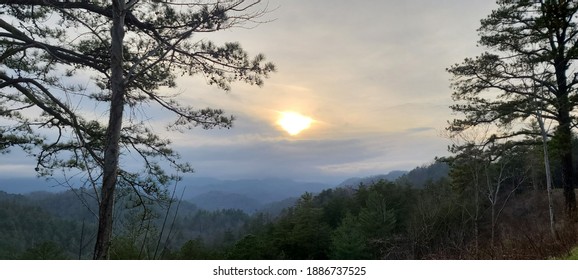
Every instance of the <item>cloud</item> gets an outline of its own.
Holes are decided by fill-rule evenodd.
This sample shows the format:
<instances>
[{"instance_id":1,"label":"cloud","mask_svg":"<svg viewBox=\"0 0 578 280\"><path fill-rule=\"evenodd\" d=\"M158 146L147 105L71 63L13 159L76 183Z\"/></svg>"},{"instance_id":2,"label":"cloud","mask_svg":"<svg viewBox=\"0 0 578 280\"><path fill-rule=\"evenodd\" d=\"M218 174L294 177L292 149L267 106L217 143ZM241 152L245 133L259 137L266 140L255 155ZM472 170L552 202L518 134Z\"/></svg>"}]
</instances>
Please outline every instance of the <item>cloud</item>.
<instances>
[{"instance_id":1,"label":"cloud","mask_svg":"<svg viewBox=\"0 0 578 280\"><path fill-rule=\"evenodd\" d=\"M413 127L415 128L410 128L406 129L406 132L412 133L416 133L428 131L435 130L435 128L431 127Z\"/></svg>"},{"instance_id":2,"label":"cloud","mask_svg":"<svg viewBox=\"0 0 578 280\"><path fill-rule=\"evenodd\" d=\"M208 35L215 42L238 41L252 56L262 51L279 69L261 88L238 83L227 93L207 85L203 76L179 78L177 89L166 90L166 93L182 92L179 100L200 109L205 107L220 108L238 117L232 130L208 130L194 129L183 134L166 131L161 125L170 122L171 117L154 106L144 108L135 114L147 115L156 132L173 141L175 147L200 175L229 178L288 177L311 180L335 180L386 172L396 169L410 169L445 153L448 141L440 136L451 116L448 106L452 103L449 76L444 69L468 56L474 56L480 52L476 45L479 20L487 15L495 5L495 0L466 1L460 0L429 1L417 0L359 1L332 0L304 1L269 0L269 6L275 8L262 20L273 20L250 29L236 29ZM296 111L315 119L312 127L296 137L290 137L275 124L279 111ZM5 169L12 157L4 155L1 163Z\"/></svg>"},{"instance_id":3,"label":"cloud","mask_svg":"<svg viewBox=\"0 0 578 280\"><path fill-rule=\"evenodd\" d=\"M324 174L319 174L318 166L323 166L330 163L340 163L364 160L373 156L372 151L366 147L363 141L350 139L346 140L323 141L315 140L288 140L280 139L276 141L250 141L233 145L208 145L187 149L183 153L183 158L189 160L201 176L227 176L234 175L238 176L277 177L303 179L313 179L317 177L323 177Z\"/></svg>"},{"instance_id":4,"label":"cloud","mask_svg":"<svg viewBox=\"0 0 578 280\"><path fill-rule=\"evenodd\" d=\"M4 174L2 176L6 177L9 173L10 177L26 177L33 176L35 175L34 171L35 165L33 164L26 164L4 163L0 163L0 174ZM16 157L7 157L6 155L2 155L6 158L11 158L10 162L11 161L16 159Z\"/></svg>"},{"instance_id":5,"label":"cloud","mask_svg":"<svg viewBox=\"0 0 578 280\"><path fill-rule=\"evenodd\" d=\"M437 130L432 127L416 127L394 132L371 131L351 133L355 137L341 132L333 132L333 139L322 133L304 133L296 138L288 136L285 132L275 129L272 124L247 116L243 116L238 129L219 131L200 132L186 141L178 141L178 150L183 154L183 159L189 161L195 169L198 176L208 177L243 178L280 177L316 181L330 181L335 182L349 177L385 173L389 170L400 169L409 169L430 161L436 156L445 154L446 140L439 137Z\"/></svg>"}]
</instances>

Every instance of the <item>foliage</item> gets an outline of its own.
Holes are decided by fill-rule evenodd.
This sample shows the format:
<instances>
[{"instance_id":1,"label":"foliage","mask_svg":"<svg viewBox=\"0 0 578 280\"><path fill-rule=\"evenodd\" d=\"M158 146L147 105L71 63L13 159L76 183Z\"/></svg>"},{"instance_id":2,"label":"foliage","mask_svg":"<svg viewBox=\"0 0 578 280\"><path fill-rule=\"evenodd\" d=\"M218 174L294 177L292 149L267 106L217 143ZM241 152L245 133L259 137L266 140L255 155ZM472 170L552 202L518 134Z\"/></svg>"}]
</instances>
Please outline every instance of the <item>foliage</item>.
<instances>
[{"instance_id":1,"label":"foliage","mask_svg":"<svg viewBox=\"0 0 578 280\"><path fill-rule=\"evenodd\" d=\"M330 250L331 252L330 256L332 259L343 260L364 259L368 259L370 256L367 244L368 244L366 236L355 216L349 213L343 218L340 226L335 229L332 234L332 241Z\"/></svg>"},{"instance_id":2,"label":"foliage","mask_svg":"<svg viewBox=\"0 0 578 280\"><path fill-rule=\"evenodd\" d=\"M393 256L392 252L398 249L393 245L405 230L406 224L405 220L409 214L413 197L411 190L405 187L399 187L394 184L382 181L368 187L360 186L357 190L348 187L326 190L315 196L309 193L303 194L295 206L287 209L275 220L269 224L264 224L264 229L257 231L246 236L234 245L230 252L229 258L235 259L239 258L292 259L326 259L330 258L345 259L381 258Z\"/></svg>"},{"instance_id":3,"label":"foliage","mask_svg":"<svg viewBox=\"0 0 578 280\"><path fill-rule=\"evenodd\" d=\"M177 259L194 260L205 260L218 259L222 259L222 257L216 250L212 250L208 248L206 248L201 239L196 239L194 240L190 240L185 243L177 254Z\"/></svg>"},{"instance_id":4,"label":"foliage","mask_svg":"<svg viewBox=\"0 0 578 280\"><path fill-rule=\"evenodd\" d=\"M227 252L226 258L230 260L251 260L274 259L278 257L271 253L271 248L274 248L271 240L257 236L252 234L248 234L240 240L235 243Z\"/></svg>"},{"instance_id":5,"label":"foliage","mask_svg":"<svg viewBox=\"0 0 578 280\"><path fill-rule=\"evenodd\" d=\"M399 184L406 184L411 186L415 188L423 188L429 184L442 179L448 176L449 170L449 165L445 162L436 160L435 162L414 168L414 169L398 178L395 182Z\"/></svg>"},{"instance_id":6,"label":"foliage","mask_svg":"<svg viewBox=\"0 0 578 280\"><path fill-rule=\"evenodd\" d=\"M67 259L65 252L58 245L53 242L43 242L27 249L20 257L20 259L27 260L60 260Z\"/></svg>"},{"instance_id":7,"label":"foliage","mask_svg":"<svg viewBox=\"0 0 578 280\"><path fill-rule=\"evenodd\" d=\"M144 259L177 258L174 253L189 240L197 238L202 241L207 251L231 245L239 239L241 234L253 228L263 228L257 215L251 219L248 215L237 210L203 211L186 202L182 201L174 225L171 221L175 214L175 207L168 213L169 221L165 226L164 234L159 237L167 210L159 205L148 205L146 215L142 207L126 209L125 205L132 203L126 199L118 201L119 209L115 223L115 236L112 241L111 259ZM85 259L91 257L90 247L94 245L94 231L96 227L96 218L75 195L73 190L59 193L33 193L25 195L14 195L0 192L0 259L19 259L24 252L48 242L53 244L63 251L66 259ZM202 227L202 233L196 230Z\"/></svg>"},{"instance_id":8,"label":"foliage","mask_svg":"<svg viewBox=\"0 0 578 280\"><path fill-rule=\"evenodd\" d=\"M77 222L65 220L51 215L47 213L42 209L34 205L23 196L6 194L0 192L0 259L27 258L53 258L61 259L78 257L78 251L81 246L80 242L81 238L81 224Z\"/></svg>"},{"instance_id":9,"label":"foliage","mask_svg":"<svg viewBox=\"0 0 578 280\"><path fill-rule=\"evenodd\" d=\"M144 259L139 249L133 240L128 237L122 236L118 236L113 238L110 250L110 259L115 260L135 260Z\"/></svg>"},{"instance_id":10,"label":"foliage","mask_svg":"<svg viewBox=\"0 0 578 280\"><path fill-rule=\"evenodd\" d=\"M519 180L515 177L535 163L528 161L516 161L531 151L535 147L518 147L501 160L487 164L487 173L482 169L482 176L490 175L490 184L501 169L505 175L497 206L505 205L494 225L490 201L485 193L488 189L485 180L480 181L478 206L472 195L473 189L464 177L457 181L448 178L429 183L423 188L410 188L407 183L399 184L383 181L373 184L331 189L315 194L305 193L293 207L285 209L280 216L271 217L264 213L249 215L238 210L205 211L183 201L174 223L167 224L162 239L158 238L167 209L150 204L150 213L143 212L141 207L119 211L110 257L114 259L315 259L540 259L563 256L575 242L575 231L565 230L561 220L556 225L561 240L552 240L547 229L547 215L544 188L535 189L530 179L516 189ZM95 226L94 220L85 218L90 213L79 200L74 200L73 192L58 194L0 195L0 221L4 223L0 229L0 257L7 259L38 256L72 259L78 258L82 227L86 227L83 244L95 242L88 229ZM555 201L562 201L561 192L554 192ZM451 166L457 169L463 161L455 161ZM73 203L65 208L58 207L69 200ZM82 258L88 258L87 250L82 249ZM463 182L463 188L458 188L454 182ZM172 221L174 207L168 215ZM472 214L479 207L478 217ZM451 171L452 177L461 174ZM496 232L492 246L492 232ZM558 207L556 214L560 214L562 209ZM79 213L63 215L69 211ZM121 204L131 203L125 199Z\"/></svg>"}]
</instances>

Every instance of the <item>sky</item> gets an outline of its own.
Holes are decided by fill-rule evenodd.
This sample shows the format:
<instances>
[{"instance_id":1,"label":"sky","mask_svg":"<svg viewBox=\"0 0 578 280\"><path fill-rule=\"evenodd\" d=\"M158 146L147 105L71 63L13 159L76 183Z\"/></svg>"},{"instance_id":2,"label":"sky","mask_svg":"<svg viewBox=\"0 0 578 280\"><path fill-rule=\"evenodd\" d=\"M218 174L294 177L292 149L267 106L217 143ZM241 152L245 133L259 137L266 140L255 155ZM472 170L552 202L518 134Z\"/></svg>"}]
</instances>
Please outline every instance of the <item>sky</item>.
<instances>
[{"instance_id":1,"label":"sky","mask_svg":"<svg viewBox=\"0 0 578 280\"><path fill-rule=\"evenodd\" d=\"M195 169L195 176L232 179L277 177L305 181L337 183L351 177L361 177L387 173L393 170L407 170L432 162L435 157L447 155L447 146L452 142L443 134L448 121L456 117L449 108L451 101L450 75L444 69L467 58L475 56L484 51L476 47L478 23L496 7L495 0L394 0L372 1L316 0L268 0L269 12L260 19L264 23L244 28L236 28L209 35L216 42L237 41L251 54L263 53L278 69L261 88L236 82L229 93L209 86L202 77L181 77L175 90L181 93L180 100L198 108L210 107L222 109L236 117L234 128L227 130L207 130L197 129L180 134L158 129L160 133L172 140L175 148ZM14 175L33 176L33 159L16 158L14 153L0 157L0 176ZM282 111L297 112L313 119L311 126L297 135L290 135L277 124ZM151 114L151 122L159 125L169 121L164 114Z\"/></svg>"}]
</instances>

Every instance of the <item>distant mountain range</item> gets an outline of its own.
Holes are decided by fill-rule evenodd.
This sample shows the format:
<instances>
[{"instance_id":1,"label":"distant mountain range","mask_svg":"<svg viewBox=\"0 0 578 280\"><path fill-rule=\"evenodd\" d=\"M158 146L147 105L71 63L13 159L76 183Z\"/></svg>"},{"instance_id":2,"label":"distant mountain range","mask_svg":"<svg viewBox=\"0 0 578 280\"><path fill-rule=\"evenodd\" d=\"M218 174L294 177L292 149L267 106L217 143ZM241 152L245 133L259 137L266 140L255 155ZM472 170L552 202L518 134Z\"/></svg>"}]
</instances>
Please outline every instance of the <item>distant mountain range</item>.
<instances>
[{"instance_id":1,"label":"distant mountain range","mask_svg":"<svg viewBox=\"0 0 578 280\"><path fill-rule=\"evenodd\" d=\"M361 184L370 185L382 180L404 184L417 188L424 188L428 182L434 182L447 176L450 168L446 163L436 162L431 164L418 167L410 171L392 171L386 174L372 176L361 178L350 178L335 186L317 183L306 183L285 179L237 180L230 180L226 181L209 178L197 178L185 179L182 184L188 186L183 198L201 208L208 210L214 210L231 208L240 209L248 213L252 213L266 209L270 207L277 208L280 201L285 200L280 204L286 207L291 207L304 192L318 193L325 189L337 187L356 187Z\"/></svg>"},{"instance_id":2,"label":"distant mountain range","mask_svg":"<svg viewBox=\"0 0 578 280\"><path fill-rule=\"evenodd\" d=\"M0 191L13 194L25 194L33 192L41 191L50 192L62 192L67 190L68 188L58 185L58 183L52 181L48 181L42 178L30 177L25 177L23 178L19 177L9 178L3 177L5 178L0 178Z\"/></svg>"},{"instance_id":3,"label":"distant mountain range","mask_svg":"<svg viewBox=\"0 0 578 280\"><path fill-rule=\"evenodd\" d=\"M259 211L278 212L283 208L292 206L298 198L306 192L318 193L326 189L337 187L356 187L361 184L370 185L381 180L406 184L416 188L422 188L429 182L436 181L447 176L449 169L448 164L435 162L431 164L418 167L410 171L392 171L386 174L372 176L361 178L349 178L336 186L327 184L308 182L300 182L288 179L271 178L267 179L221 180L213 178L192 177L186 177L178 184L177 199L182 193L182 199L191 203L202 209L208 210L231 209L239 209L249 213L254 213ZM33 178L0 178L0 190L9 193L23 194L38 191L60 192L67 191L65 187L59 186L54 182Z\"/></svg>"},{"instance_id":4,"label":"distant mountain range","mask_svg":"<svg viewBox=\"0 0 578 280\"><path fill-rule=\"evenodd\" d=\"M209 210L225 209L230 208L243 210L248 213L253 213L264 208L270 207L271 204L291 198L299 198L304 192L317 193L334 186L325 184L308 182L299 182L287 179L270 178L266 179L226 180L219 180L211 178L186 178L179 184L186 187L183 199L191 202L201 208Z\"/></svg>"},{"instance_id":5,"label":"distant mountain range","mask_svg":"<svg viewBox=\"0 0 578 280\"><path fill-rule=\"evenodd\" d=\"M180 196L183 192L183 199L195 204L200 208L208 210L229 209L240 209L248 213L253 213L265 208L277 208L276 202L284 201L282 205L288 205L287 200L294 201L305 192L318 193L333 186L327 184L307 182L298 182L293 180L272 178L266 179L222 180L211 178L205 178L185 177L178 185L176 195ZM57 193L67 191L67 187L59 186L57 182L48 181L36 178L0 178L0 191L15 194L25 194L35 192L50 192Z\"/></svg>"},{"instance_id":6,"label":"distant mountain range","mask_svg":"<svg viewBox=\"0 0 578 280\"><path fill-rule=\"evenodd\" d=\"M189 199L202 194L213 192L233 193L243 195L263 203L267 203L282 200L289 197L300 196L306 192L318 192L334 186L326 184L310 182L299 182L288 179L271 178L265 179L224 180L220 180L211 178L185 178L178 184L186 187L184 198Z\"/></svg>"}]
</instances>

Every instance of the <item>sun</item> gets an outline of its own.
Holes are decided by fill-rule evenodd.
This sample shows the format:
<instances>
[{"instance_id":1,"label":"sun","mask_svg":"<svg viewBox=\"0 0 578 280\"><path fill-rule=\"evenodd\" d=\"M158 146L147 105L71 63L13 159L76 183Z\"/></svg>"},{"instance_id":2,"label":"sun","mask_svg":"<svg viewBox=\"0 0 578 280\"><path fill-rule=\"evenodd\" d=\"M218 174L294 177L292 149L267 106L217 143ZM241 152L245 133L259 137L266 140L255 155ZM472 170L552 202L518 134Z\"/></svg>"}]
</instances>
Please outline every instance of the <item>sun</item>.
<instances>
[{"instance_id":1,"label":"sun","mask_svg":"<svg viewBox=\"0 0 578 280\"><path fill-rule=\"evenodd\" d=\"M277 123L286 131L293 136L298 134L302 131L310 127L314 119L295 112L281 112L281 116Z\"/></svg>"}]
</instances>

